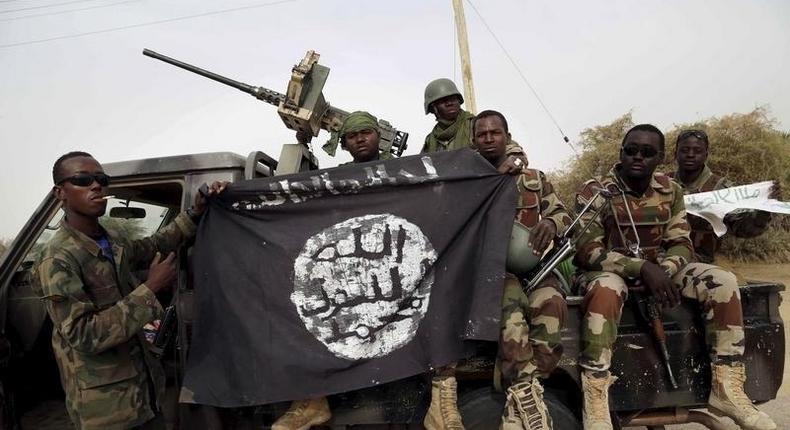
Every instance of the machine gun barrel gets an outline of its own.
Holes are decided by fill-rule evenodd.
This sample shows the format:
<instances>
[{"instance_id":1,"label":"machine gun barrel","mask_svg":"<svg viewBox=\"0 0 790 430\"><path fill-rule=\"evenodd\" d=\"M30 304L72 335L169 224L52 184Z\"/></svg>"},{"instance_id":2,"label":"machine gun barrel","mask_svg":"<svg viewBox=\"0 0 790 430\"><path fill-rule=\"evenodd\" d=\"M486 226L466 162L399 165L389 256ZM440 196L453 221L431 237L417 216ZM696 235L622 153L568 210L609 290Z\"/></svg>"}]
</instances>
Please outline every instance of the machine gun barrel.
<instances>
[{"instance_id":1,"label":"machine gun barrel","mask_svg":"<svg viewBox=\"0 0 790 430\"><path fill-rule=\"evenodd\" d=\"M275 106L279 106L281 102L285 100L285 95L269 89L254 86L238 81L223 76L198 67L175 59L145 48L143 51L143 55L159 60L183 69L229 86L252 95L258 99Z\"/></svg>"},{"instance_id":2,"label":"machine gun barrel","mask_svg":"<svg viewBox=\"0 0 790 430\"><path fill-rule=\"evenodd\" d=\"M542 259L537 268L533 272L532 276L529 276L526 281L525 294L529 294L535 287L565 259L576 251L575 247L570 240L564 240L562 245L551 253L548 258Z\"/></svg>"},{"instance_id":3,"label":"machine gun barrel","mask_svg":"<svg viewBox=\"0 0 790 430\"><path fill-rule=\"evenodd\" d=\"M317 64L319 55L313 51L309 51L301 63L295 66L292 71L292 75L286 95L263 87L249 85L223 76L145 48L142 54L202 76L252 95L260 100L277 107L278 113L287 127L304 136L308 133L312 136L318 136L319 130L323 129L330 132L336 132L349 113L341 109L331 106L324 98L322 89L330 68ZM408 133L396 129L389 122L380 119L378 123L380 142L380 151L400 156L407 147ZM337 141L331 147L330 155L334 155Z\"/></svg>"},{"instance_id":4,"label":"machine gun barrel","mask_svg":"<svg viewBox=\"0 0 790 430\"><path fill-rule=\"evenodd\" d=\"M588 212L598 198L610 199L612 195L605 190L601 189L596 193L579 213L565 232L555 243L555 248L547 255L543 257L537 267L530 272L523 281L525 294L529 294L537 285L563 261L572 254L576 252L576 242L589 228L592 222L588 222L576 235L576 240L572 240L571 236L575 227L579 224L583 215ZM594 220L606 205L601 205L595 211L592 217Z\"/></svg>"}]
</instances>

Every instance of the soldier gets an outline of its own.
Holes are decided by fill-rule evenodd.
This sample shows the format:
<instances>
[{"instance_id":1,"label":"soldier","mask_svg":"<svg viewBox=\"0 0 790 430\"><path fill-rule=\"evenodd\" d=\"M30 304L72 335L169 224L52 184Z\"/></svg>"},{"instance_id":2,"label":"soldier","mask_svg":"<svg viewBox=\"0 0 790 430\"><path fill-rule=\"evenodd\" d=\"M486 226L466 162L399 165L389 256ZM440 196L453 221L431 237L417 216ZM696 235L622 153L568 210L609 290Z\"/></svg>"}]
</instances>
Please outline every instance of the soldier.
<instances>
[{"instance_id":1,"label":"soldier","mask_svg":"<svg viewBox=\"0 0 790 430\"><path fill-rule=\"evenodd\" d=\"M709 146L708 135L702 130L686 130L679 134L675 151L677 171L668 175L673 178L681 185L685 194L690 194L713 191L734 186L732 182L725 178L714 174L706 164ZM723 220L729 232L740 238L750 238L758 236L766 230L772 216L769 212L754 210L743 210L728 214ZM694 248L696 260L705 263L713 263L721 242L714 232L712 227L705 219L689 214L688 219L691 229L691 238ZM769 196L771 198L779 198L780 194L779 185L775 183Z\"/></svg>"},{"instance_id":2,"label":"soldier","mask_svg":"<svg viewBox=\"0 0 790 430\"><path fill-rule=\"evenodd\" d=\"M474 140L472 134L472 123L475 117L472 113L461 109L464 99L452 80L445 78L439 78L429 83L426 87L424 95L424 106L425 114L433 113L437 122L432 131L427 135L421 152L431 152L460 149L474 146ZM507 158L498 168L502 173L519 174L522 168L527 166L528 161L522 148L510 138L506 150ZM515 159L521 159L521 163L517 165Z\"/></svg>"},{"instance_id":3,"label":"soldier","mask_svg":"<svg viewBox=\"0 0 790 430\"><path fill-rule=\"evenodd\" d=\"M341 146L349 152L353 159L352 163L361 163L379 159L379 135L377 118L367 112L361 111L356 111L347 116L338 132ZM272 426L272 430L306 430L313 426L317 426L328 422L332 416L326 396L318 398L294 401L286 412Z\"/></svg>"},{"instance_id":4,"label":"soldier","mask_svg":"<svg viewBox=\"0 0 790 430\"><path fill-rule=\"evenodd\" d=\"M708 402L708 410L719 415L727 415L744 429L767 430L777 428L769 416L755 408L744 392L745 372L743 357L745 340L739 289L734 275L718 267L702 263L689 263L692 251L682 189L666 175L654 172L664 155L664 136L655 126L644 124L634 127L625 134L620 151L620 161L606 175L586 182L577 195L577 205L581 207L591 200L599 188L618 193L611 201L611 206L594 219L591 211L583 218L583 222L592 222L591 227L580 239L575 261L578 266L588 271L581 276L581 290L584 294L584 314L582 328L582 350L580 360L584 397L583 421L585 429L612 429L608 406L608 388L615 379L609 371L614 343L624 301L628 295L627 284L637 280L644 284L657 301L665 306L676 306L682 296L699 302L704 313L707 342L711 351L712 387ZM607 204L598 199L598 205Z\"/></svg>"},{"instance_id":5,"label":"soldier","mask_svg":"<svg viewBox=\"0 0 790 430\"><path fill-rule=\"evenodd\" d=\"M361 163L376 160L380 158L379 141L378 121L376 117L367 112L361 111L357 111L350 114L344 121L339 132L341 144L342 148L348 150L353 159L353 163Z\"/></svg>"},{"instance_id":6,"label":"soldier","mask_svg":"<svg viewBox=\"0 0 790 430\"><path fill-rule=\"evenodd\" d=\"M547 377L557 365L562 353L560 331L565 321L567 306L561 284L553 274L545 278L527 295L518 279L513 274L507 273L504 286L498 364L507 385L507 398L500 429L509 430L552 429L552 420L543 401L543 389L537 377ZM552 240L570 226L572 220L542 171L524 167L516 178L519 196L518 209L515 221L530 229L529 246L522 246L522 252L528 252L539 258ZM477 151L497 168L507 157L505 148L510 139L506 118L500 113L489 109L477 115L473 128Z\"/></svg>"},{"instance_id":7,"label":"soldier","mask_svg":"<svg viewBox=\"0 0 790 430\"><path fill-rule=\"evenodd\" d=\"M149 238L132 241L102 227L97 219L106 211L106 194L110 179L92 156L84 152L70 152L60 157L53 166L54 195L61 201L65 215L59 229L46 246L33 272L33 287L44 303L54 326L52 344L66 398L67 411L77 429L165 429L160 404L164 390L164 372L159 362L151 355L142 330L145 325L162 316L163 310L154 294L169 287L176 276L174 250L194 235L195 224L206 208L205 196L197 195L192 209L177 216L171 223ZM146 283L138 283L132 273L150 264ZM213 183L210 194L221 192L227 183ZM168 253L163 260L160 253Z\"/></svg>"}]
</instances>

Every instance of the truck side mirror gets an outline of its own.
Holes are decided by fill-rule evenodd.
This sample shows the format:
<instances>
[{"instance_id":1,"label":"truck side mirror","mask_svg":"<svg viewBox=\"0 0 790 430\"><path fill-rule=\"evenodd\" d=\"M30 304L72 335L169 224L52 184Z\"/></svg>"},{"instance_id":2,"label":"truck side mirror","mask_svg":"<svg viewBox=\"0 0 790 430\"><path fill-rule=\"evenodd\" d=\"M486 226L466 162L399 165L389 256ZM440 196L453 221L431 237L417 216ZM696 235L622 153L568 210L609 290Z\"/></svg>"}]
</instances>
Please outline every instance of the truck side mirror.
<instances>
[{"instance_id":1,"label":"truck side mirror","mask_svg":"<svg viewBox=\"0 0 790 430\"><path fill-rule=\"evenodd\" d=\"M115 207L110 210L109 216L112 218L131 219L140 219L146 217L146 211L144 208L134 207Z\"/></svg>"}]
</instances>

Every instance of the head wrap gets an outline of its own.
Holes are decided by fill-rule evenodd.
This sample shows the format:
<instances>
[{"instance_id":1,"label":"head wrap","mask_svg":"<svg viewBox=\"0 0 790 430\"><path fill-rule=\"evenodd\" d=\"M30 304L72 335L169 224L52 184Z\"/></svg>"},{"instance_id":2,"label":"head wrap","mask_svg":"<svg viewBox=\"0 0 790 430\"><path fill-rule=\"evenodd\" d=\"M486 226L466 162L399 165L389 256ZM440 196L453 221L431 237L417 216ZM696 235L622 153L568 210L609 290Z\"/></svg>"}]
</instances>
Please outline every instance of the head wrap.
<instances>
[{"instance_id":1,"label":"head wrap","mask_svg":"<svg viewBox=\"0 0 790 430\"><path fill-rule=\"evenodd\" d=\"M367 129L371 129L379 133L377 118L369 113L364 111L355 111L347 116L338 130L332 132L330 138L322 147L327 154L334 156L340 139L347 134Z\"/></svg>"}]
</instances>

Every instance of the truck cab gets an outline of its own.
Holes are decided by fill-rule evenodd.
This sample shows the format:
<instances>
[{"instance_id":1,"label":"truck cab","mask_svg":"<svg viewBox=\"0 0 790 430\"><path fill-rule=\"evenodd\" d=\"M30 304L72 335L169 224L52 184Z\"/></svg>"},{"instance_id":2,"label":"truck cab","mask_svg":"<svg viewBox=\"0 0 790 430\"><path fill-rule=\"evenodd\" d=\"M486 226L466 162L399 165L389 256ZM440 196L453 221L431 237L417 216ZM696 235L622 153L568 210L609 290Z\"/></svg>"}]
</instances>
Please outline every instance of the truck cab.
<instances>
[{"instance_id":1,"label":"truck cab","mask_svg":"<svg viewBox=\"0 0 790 430\"><path fill-rule=\"evenodd\" d=\"M43 245L51 238L63 215L58 201L50 191L0 261L0 406L3 412L0 428L18 428L21 422L32 428L63 428L66 418L60 381L51 346L52 325L41 301L30 288L30 272ZM626 304L614 352L612 372L620 378L611 389L611 411L619 424L656 426L694 421L719 429L714 418L688 409L704 407L710 387L710 367L701 316L694 303L686 302L663 314L670 360L680 387L670 386L661 357L644 322L631 304ZM312 162L297 145L278 162L259 151L246 157L227 152L197 154L103 164L112 180L107 214L102 220L133 238L150 235L191 205L201 184L217 181L237 181L308 169ZM170 428L267 428L289 406L285 403L229 410L178 403L177 395L189 350L195 313L189 245L179 251L179 274L174 288L158 297L164 308L173 303L178 312L177 338L162 357L169 380L164 412ZM747 381L746 390L752 400L763 403L774 398L782 381L784 354L783 323L779 315L781 284L754 282L741 287L745 321ZM334 416L328 427L333 429L420 428L430 400L430 375L420 375L395 382L329 397ZM480 342L476 354L458 365L459 405L467 429L497 429L505 396L492 387L496 343ZM581 429L581 384L577 363L582 297L569 295L569 317L563 332L564 355L558 368L545 383L545 397L557 429ZM60 413L60 421L52 421L51 415ZM115 208L139 208L134 210L111 210ZM137 278L146 279L144 271Z\"/></svg>"}]
</instances>

